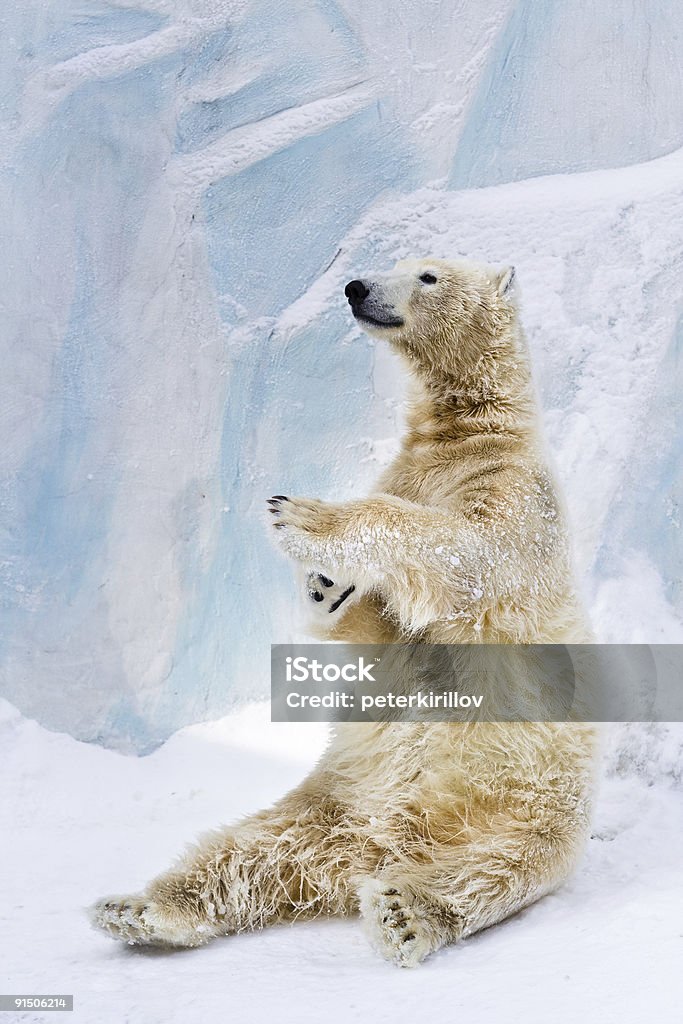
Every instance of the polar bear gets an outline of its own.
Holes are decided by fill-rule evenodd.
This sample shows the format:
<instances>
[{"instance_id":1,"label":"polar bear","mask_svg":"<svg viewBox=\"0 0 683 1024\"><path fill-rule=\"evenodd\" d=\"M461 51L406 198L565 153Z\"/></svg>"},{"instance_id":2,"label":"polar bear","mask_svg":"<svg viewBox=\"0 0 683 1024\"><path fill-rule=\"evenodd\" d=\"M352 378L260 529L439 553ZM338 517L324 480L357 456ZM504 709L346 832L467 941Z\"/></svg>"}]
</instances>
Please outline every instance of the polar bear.
<instances>
[{"instance_id":1,"label":"polar bear","mask_svg":"<svg viewBox=\"0 0 683 1024\"><path fill-rule=\"evenodd\" d=\"M270 808L204 838L176 867L152 881L140 895L102 899L94 909L94 921L112 935L134 945L199 946L215 936L250 930L280 921L359 912L374 947L392 963L410 968L434 951L505 918L561 884L578 860L588 827L596 739L590 724L547 722L372 722L339 725L322 760L303 783ZM268 500L274 539L304 572L320 635L349 642L412 640L436 643L582 643L591 639L574 587L562 510L543 453L527 352L517 306L513 269L431 259L401 261L391 273L353 280L344 289L354 317L363 329L402 355L413 384L412 402L400 452L369 498L339 503L277 495Z\"/></svg>"}]
</instances>

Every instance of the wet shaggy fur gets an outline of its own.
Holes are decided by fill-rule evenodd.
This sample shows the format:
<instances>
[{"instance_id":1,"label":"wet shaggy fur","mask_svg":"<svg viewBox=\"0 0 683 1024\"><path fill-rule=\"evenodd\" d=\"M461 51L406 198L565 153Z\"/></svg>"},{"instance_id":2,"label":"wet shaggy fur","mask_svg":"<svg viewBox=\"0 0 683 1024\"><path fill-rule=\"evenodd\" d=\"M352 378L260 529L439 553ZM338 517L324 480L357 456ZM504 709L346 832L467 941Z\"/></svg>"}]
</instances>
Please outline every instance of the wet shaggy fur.
<instances>
[{"instance_id":1,"label":"wet shaggy fur","mask_svg":"<svg viewBox=\"0 0 683 1024\"><path fill-rule=\"evenodd\" d=\"M506 918L562 883L577 862L587 830L594 752L593 728L578 723L356 723L338 727L322 760L304 782L272 807L204 838L177 866L152 881L142 894L101 900L92 911L96 924L130 944L197 946L216 936L254 929L280 921L359 912L373 946L389 961L408 968L441 947ZM413 382L412 408L400 452L370 497L339 504L281 495L270 500L272 533L284 552L307 574L319 635L351 642L411 639L436 643L580 643L591 639L574 591L562 511L542 451L527 355L510 272L467 263L424 260L400 263L390 275L369 278L347 291L354 315L369 332L392 345L403 357Z\"/></svg>"}]
</instances>

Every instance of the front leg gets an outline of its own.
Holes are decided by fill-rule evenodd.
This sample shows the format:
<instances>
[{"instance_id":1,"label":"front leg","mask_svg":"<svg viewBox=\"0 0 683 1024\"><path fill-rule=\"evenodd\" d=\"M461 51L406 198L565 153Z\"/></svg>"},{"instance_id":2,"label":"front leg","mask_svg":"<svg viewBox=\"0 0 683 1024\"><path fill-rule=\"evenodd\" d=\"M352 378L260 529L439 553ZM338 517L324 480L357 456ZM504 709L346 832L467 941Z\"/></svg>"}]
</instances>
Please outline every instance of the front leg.
<instances>
[{"instance_id":1,"label":"front leg","mask_svg":"<svg viewBox=\"0 0 683 1024\"><path fill-rule=\"evenodd\" d=\"M282 495L276 495L266 501L269 507L268 511L275 517L272 524L275 529L282 532L278 538L280 546L291 557L312 569L318 557L318 564L328 564L324 562L325 555L330 552L335 541L339 539L344 522L348 520L348 506L336 505L315 499L299 498L292 498Z\"/></svg>"},{"instance_id":2,"label":"front leg","mask_svg":"<svg viewBox=\"0 0 683 1024\"><path fill-rule=\"evenodd\" d=\"M337 505L313 499L289 498L279 494L269 501L278 543L287 554L309 568L324 565L331 578L352 578L359 592L382 591L392 612L408 630L419 630L433 622L466 614L478 616L487 604L508 593L524 579L520 553L500 526L494 533L486 523L474 524L459 513L420 505L387 494Z\"/></svg>"},{"instance_id":3,"label":"front leg","mask_svg":"<svg viewBox=\"0 0 683 1024\"><path fill-rule=\"evenodd\" d=\"M353 583L343 586L338 596L346 603L352 595L355 602L363 593L376 587L382 576L379 563L370 565L365 559L362 564L362 571L358 572L359 560L355 559L348 545L354 531L353 506L359 506L360 502L337 505L315 499L293 498L277 495L268 499L269 511L273 516L273 525L280 548L293 559L299 562L306 572L309 600L328 605L324 580L334 585L333 580L353 579ZM316 570L320 566L325 566L323 574Z\"/></svg>"}]
</instances>

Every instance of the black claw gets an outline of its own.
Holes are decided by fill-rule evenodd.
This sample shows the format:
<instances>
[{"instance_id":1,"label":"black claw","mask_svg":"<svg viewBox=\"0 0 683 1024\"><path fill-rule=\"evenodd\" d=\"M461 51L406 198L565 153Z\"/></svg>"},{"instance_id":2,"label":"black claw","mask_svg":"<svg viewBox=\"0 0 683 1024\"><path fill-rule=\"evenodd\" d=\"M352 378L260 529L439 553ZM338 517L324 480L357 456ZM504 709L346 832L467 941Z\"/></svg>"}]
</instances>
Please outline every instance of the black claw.
<instances>
[{"instance_id":1,"label":"black claw","mask_svg":"<svg viewBox=\"0 0 683 1024\"><path fill-rule=\"evenodd\" d=\"M290 499L286 496L282 495L274 495L271 500L278 501L287 501Z\"/></svg>"},{"instance_id":2,"label":"black claw","mask_svg":"<svg viewBox=\"0 0 683 1024\"><path fill-rule=\"evenodd\" d=\"M321 574L318 574L317 578L324 587L329 588L334 586L334 581L325 576Z\"/></svg>"},{"instance_id":3,"label":"black claw","mask_svg":"<svg viewBox=\"0 0 683 1024\"><path fill-rule=\"evenodd\" d=\"M273 526L278 529L285 528L286 524L278 522L274 522L276 523L273 523Z\"/></svg>"},{"instance_id":4,"label":"black claw","mask_svg":"<svg viewBox=\"0 0 683 1024\"><path fill-rule=\"evenodd\" d=\"M355 585L351 585L350 587L346 589L334 603L330 606L329 612L332 613L337 610L350 595L352 593L355 591Z\"/></svg>"},{"instance_id":5,"label":"black claw","mask_svg":"<svg viewBox=\"0 0 683 1024\"><path fill-rule=\"evenodd\" d=\"M281 514L281 510L277 507L273 507L268 510L271 514L277 514L277 515Z\"/></svg>"}]
</instances>

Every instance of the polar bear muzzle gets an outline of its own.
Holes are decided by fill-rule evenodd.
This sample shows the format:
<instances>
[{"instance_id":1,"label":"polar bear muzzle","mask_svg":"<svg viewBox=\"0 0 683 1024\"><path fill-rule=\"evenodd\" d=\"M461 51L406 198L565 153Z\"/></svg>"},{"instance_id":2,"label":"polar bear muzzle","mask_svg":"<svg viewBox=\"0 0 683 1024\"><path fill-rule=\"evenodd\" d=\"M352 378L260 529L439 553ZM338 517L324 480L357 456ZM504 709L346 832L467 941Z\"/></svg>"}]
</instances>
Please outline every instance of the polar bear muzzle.
<instances>
[{"instance_id":1,"label":"polar bear muzzle","mask_svg":"<svg viewBox=\"0 0 683 1024\"><path fill-rule=\"evenodd\" d=\"M356 279L348 283L345 288L345 293L354 317L364 325L375 328L386 329L402 327L404 322L392 305L383 295L381 287L376 282Z\"/></svg>"}]
</instances>

